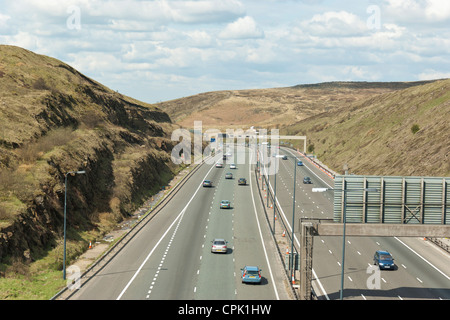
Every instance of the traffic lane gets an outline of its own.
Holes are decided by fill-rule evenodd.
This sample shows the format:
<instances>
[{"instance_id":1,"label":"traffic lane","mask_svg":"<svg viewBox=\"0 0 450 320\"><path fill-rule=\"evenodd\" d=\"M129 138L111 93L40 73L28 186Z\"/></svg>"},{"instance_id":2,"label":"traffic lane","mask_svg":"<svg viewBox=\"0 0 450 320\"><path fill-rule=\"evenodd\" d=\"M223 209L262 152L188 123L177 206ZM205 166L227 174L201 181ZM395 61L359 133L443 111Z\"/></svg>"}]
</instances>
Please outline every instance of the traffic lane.
<instances>
[{"instance_id":1,"label":"traffic lane","mask_svg":"<svg viewBox=\"0 0 450 320\"><path fill-rule=\"evenodd\" d=\"M265 225L264 211L255 187L256 181L254 175L251 174L250 167L248 167L248 185L244 186L239 186L239 192L236 192L236 202L240 206L235 208L234 227L235 235L234 244L235 266L237 299L244 300L257 300L261 299L274 300L279 297L275 288L276 284L272 280L272 271L275 267L269 266L268 261L275 261L275 258L267 259L267 249L265 249L260 233L263 232L262 238L271 238L266 233L268 229L261 227ZM261 283L258 285L241 283L241 268L247 265L256 266L262 269L261 274L262 274Z\"/></svg>"},{"instance_id":2,"label":"traffic lane","mask_svg":"<svg viewBox=\"0 0 450 320\"><path fill-rule=\"evenodd\" d=\"M225 170L222 174L215 191L214 199L208 215L208 221L203 243L200 266L198 272L198 278L195 289L195 299L206 300L213 300L215 299L228 300L235 298L233 251L234 244L233 238L234 194L234 179L225 179L224 173L229 171ZM211 253L211 242L216 238L225 239L227 242L228 248L226 253ZM223 198L231 201L233 207L230 209L220 209L220 203Z\"/></svg>"},{"instance_id":3,"label":"traffic lane","mask_svg":"<svg viewBox=\"0 0 450 320\"><path fill-rule=\"evenodd\" d=\"M296 214L302 217L325 218L332 218L333 209L331 200L329 195L326 197L319 193L313 193L311 189L316 183L315 187L327 187L320 179L313 179L313 184L305 184L304 186L298 185L303 183L302 179L297 179L296 192L296 211L299 210ZM324 263L314 264L313 269L315 268L318 274L323 275L322 287L325 288L325 292L332 292L331 298L339 297L340 281L341 277L340 264L342 253L342 245L338 245L342 242L342 237L334 237L327 240L332 243L332 247L321 250L320 246L314 249L314 255L320 257L326 257L328 263ZM366 278L365 273L366 269L364 264L355 266L347 266L346 273L353 273L352 275L348 274L344 276L349 283L350 288L364 287ZM306 175L306 170L303 165L295 167L291 162L286 165L281 165L279 174L281 179L292 180L286 185L292 185L293 175L293 169L297 170L297 176ZM327 256L339 254L335 258L335 264L331 263ZM293 201L284 197L285 201ZM365 281L358 281L362 277ZM287 188L287 194L289 194L289 188ZM317 257L313 260L318 262ZM282 195L281 202L284 202ZM297 238L300 236L296 233Z\"/></svg>"},{"instance_id":4,"label":"traffic lane","mask_svg":"<svg viewBox=\"0 0 450 320\"><path fill-rule=\"evenodd\" d=\"M438 256L434 255L430 255L430 251L436 253L439 249L432 244L427 248L434 247L431 251L420 247L423 247L424 242L418 241L418 238L401 238L402 242L410 243L411 249L419 251L415 258L413 255L413 261L424 261L424 256L428 256L427 262L428 266L432 266L429 272L424 273L424 277L431 277L431 279L427 282L434 283L435 288L439 288L443 287L443 289L433 289L432 291L443 291L443 295L448 295L447 286L449 278L448 274L444 271L449 269L449 255L442 256L443 252L439 252ZM410 283L413 288L417 284L415 280L420 283L424 281L417 276L405 283ZM318 169L312 166L312 170L316 170L317 174L321 174L324 181L327 181L327 176L317 171ZM380 239L392 241L395 240L398 242L399 238L382 238ZM403 243L403 246L409 249L409 246ZM441 281L443 277L444 282ZM419 290L413 290L417 292Z\"/></svg>"},{"instance_id":5,"label":"traffic lane","mask_svg":"<svg viewBox=\"0 0 450 320\"><path fill-rule=\"evenodd\" d=\"M407 286L405 287L411 286L411 288L415 288L417 284L416 282L418 282L423 281L423 280L417 277L413 278L409 278L406 282L405 279L402 283ZM398 296L398 290L389 290L385 292L387 296L396 297ZM366 241L361 238L355 241L363 243L362 242L366 243L362 246L364 247L365 246L370 247L371 243L373 246L373 240ZM357 279L356 282L354 279L348 280L352 283L358 283L358 285L363 291L364 285L364 281L365 277L362 277L362 282L361 280L359 284ZM444 289L435 289L432 291L440 290L444 290L444 294L447 294L447 292L444 287ZM439 288L443 285L438 285L438 283L434 282L436 286L435 288ZM405 278L404 276L400 275L400 276L395 278L398 279ZM288 165L285 170L288 170L292 166ZM432 271L428 274L435 274L437 273ZM415 292L418 293L418 289L414 289ZM362 249L361 249L360 253L366 250ZM420 281L419 280L415 281L414 278L420 279ZM386 280L385 278L381 283L385 284L384 280ZM307 196L307 192L305 192L305 196ZM291 178L292 177L292 173L290 173ZM311 202L311 200L308 196L308 200L310 200ZM356 260L357 259L359 257L355 257ZM370 291L371 294L374 291ZM334 251L336 250L332 250L330 251ZM440 260L436 260L437 262ZM359 265L359 263L356 264ZM401 284L398 285L401 286ZM361 266L363 265L362 263Z\"/></svg>"},{"instance_id":6,"label":"traffic lane","mask_svg":"<svg viewBox=\"0 0 450 320\"><path fill-rule=\"evenodd\" d=\"M344 280L344 298L357 299L444 299L449 295L448 281L445 275L439 274L426 262L419 263L414 253L408 253L399 241L391 237L346 237L346 250ZM342 237L328 237L322 236L315 240L313 267L320 275L320 279L325 291L330 299L335 299L339 297L341 278L342 246ZM378 272L378 266L373 266L373 256L376 250L380 249L390 251L395 259L396 267L392 270L382 270Z\"/></svg>"},{"instance_id":7,"label":"traffic lane","mask_svg":"<svg viewBox=\"0 0 450 320\"><path fill-rule=\"evenodd\" d=\"M277 197L280 195L278 187L280 186L282 192L287 193L292 200L293 192L294 167L297 171L296 176L296 204L302 213L302 217L332 218L333 212L333 196L332 191L321 193L312 192L312 188L317 187L327 187L320 179L311 178L312 184L307 184L303 183L303 178L306 176L310 176L307 170L304 166L293 166L292 164L293 160L282 160L279 171L277 175ZM273 187L274 183L272 178L271 183ZM286 161L292 162L286 164Z\"/></svg>"},{"instance_id":8,"label":"traffic lane","mask_svg":"<svg viewBox=\"0 0 450 320\"><path fill-rule=\"evenodd\" d=\"M197 293L199 272L202 260L205 256L203 251L205 246L206 232L210 225L210 218L213 213L219 206L221 196L224 173L223 168L217 168L214 166L206 178L213 181L213 187L203 187L188 207L176 237L174 237L173 247L167 255L166 263L167 267L160 273L161 277L157 282L158 286L153 289L154 293L152 299L193 299Z\"/></svg>"},{"instance_id":9,"label":"traffic lane","mask_svg":"<svg viewBox=\"0 0 450 320\"><path fill-rule=\"evenodd\" d=\"M115 257L84 285L77 292L72 298L75 299L116 299L132 277L148 254L148 248L153 248L178 215L203 179L210 168L207 166L202 166L188 179L183 187L183 192L179 191L170 202L166 204L164 208L153 217L151 221L144 226Z\"/></svg>"},{"instance_id":10,"label":"traffic lane","mask_svg":"<svg viewBox=\"0 0 450 320\"><path fill-rule=\"evenodd\" d=\"M444 284L446 284L445 287L449 288L450 284L450 254L430 241L424 238L414 237L396 237L395 239L409 249L412 253L420 258L424 262L429 266L436 271L435 273L441 275L436 278Z\"/></svg>"},{"instance_id":11,"label":"traffic lane","mask_svg":"<svg viewBox=\"0 0 450 320\"><path fill-rule=\"evenodd\" d=\"M166 246L161 246L166 249L158 255L155 255L154 259L150 264L150 268L157 271L150 274L147 279L149 294L148 299L165 300L193 299L197 273L199 268L201 253L201 245L204 240L203 234L199 231L204 230L207 224L207 216L209 207L202 210L202 206L197 204L197 202L193 202L187 210L177 226L173 231L172 236ZM159 271L159 276L156 272Z\"/></svg>"},{"instance_id":12,"label":"traffic lane","mask_svg":"<svg viewBox=\"0 0 450 320\"><path fill-rule=\"evenodd\" d=\"M347 236L345 241L344 280L344 288L343 299L364 299L383 296L383 299L396 296L392 293L387 294L374 289L380 289L372 286L373 280L374 268L372 264L374 252L378 249L374 244L373 240L367 237L351 237ZM343 243L343 238L335 236L317 236L314 242L313 263L313 267L318 275L323 289L318 294L324 299L327 294L327 298L332 300L340 298L343 259L342 255ZM387 285L384 279L376 279L382 281L383 289ZM377 281L374 285L380 285Z\"/></svg>"},{"instance_id":13,"label":"traffic lane","mask_svg":"<svg viewBox=\"0 0 450 320\"><path fill-rule=\"evenodd\" d=\"M182 203L184 206L181 210L178 217L167 230L161 242L156 245L152 248L145 247L147 252L151 251L151 257L149 257L145 264L130 285L121 297L121 299L182 299L192 294L192 285L185 279L192 279L194 272L195 264L199 262L195 260L195 243L201 241L195 229L207 224L206 223L206 208L196 204L210 202L212 198L212 194L209 189L202 186L203 177L195 188L195 193L190 199L183 199ZM215 169L209 165L209 170L206 177L211 177L211 172ZM195 224L191 223L195 220Z\"/></svg>"},{"instance_id":14,"label":"traffic lane","mask_svg":"<svg viewBox=\"0 0 450 320\"><path fill-rule=\"evenodd\" d=\"M399 277L393 277L391 281L397 281L400 290L399 297L406 299L410 298L417 299L448 299L450 294L450 278L448 274L448 266L444 269L439 269L434 262L434 260L428 260L418 253L419 249L415 246L414 249L406 244L404 241L414 242L410 239L402 239L395 237L379 237L378 240L381 244L381 247L386 249L393 255L396 266L396 270L401 272L405 279L401 282ZM447 256L437 255L440 259L449 261Z\"/></svg>"},{"instance_id":15,"label":"traffic lane","mask_svg":"<svg viewBox=\"0 0 450 320\"><path fill-rule=\"evenodd\" d=\"M306 169L308 173L311 178L316 177L323 185L324 183L324 187L330 188L334 188L334 180L328 175L311 163L310 160L298 152L295 151L288 148L282 148L283 153L296 157L303 162L303 166L302 167L306 168Z\"/></svg>"}]
</instances>

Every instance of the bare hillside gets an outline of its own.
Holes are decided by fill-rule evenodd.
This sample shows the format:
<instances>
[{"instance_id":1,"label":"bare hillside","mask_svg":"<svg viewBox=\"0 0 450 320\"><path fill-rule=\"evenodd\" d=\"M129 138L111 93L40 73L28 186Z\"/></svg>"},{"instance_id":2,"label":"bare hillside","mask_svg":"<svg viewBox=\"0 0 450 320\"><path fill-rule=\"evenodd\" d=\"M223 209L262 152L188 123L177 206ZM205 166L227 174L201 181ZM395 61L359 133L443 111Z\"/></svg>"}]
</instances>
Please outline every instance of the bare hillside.
<instances>
[{"instance_id":1,"label":"bare hillside","mask_svg":"<svg viewBox=\"0 0 450 320\"><path fill-rule=\"evenodd\" d=\"M266 128L279 127L294 123L312 116L347 106L357 101L383 93L390 92L422 84L422 82L375 83L367 82L331 82L327 83L304 85L300 85L292 87L267 89L242 90L209 92L187 97L159 103L156 105L169 114L173 121L185 127L192 127L195 121L202 121L203 126L220 129L237 127L241 128L253 125Z\"/></svg>"},{"instance_id":2,"label":"bare hillside","mask_svg":"<svg viewBox=\"0 0 450 320\"><path fill-rule=\"evenodd\" d=\"M314 152L321 160L336 171L342 173L344 164L348 164L350 171L357 174L446 176L450 176L450 79L445 79L401 90L382 94L353 103L348 107L321 114L304 120L283 129L283 133L290 134L306 135L308 139L309 150Z\"/></svg>"}]
</instances>

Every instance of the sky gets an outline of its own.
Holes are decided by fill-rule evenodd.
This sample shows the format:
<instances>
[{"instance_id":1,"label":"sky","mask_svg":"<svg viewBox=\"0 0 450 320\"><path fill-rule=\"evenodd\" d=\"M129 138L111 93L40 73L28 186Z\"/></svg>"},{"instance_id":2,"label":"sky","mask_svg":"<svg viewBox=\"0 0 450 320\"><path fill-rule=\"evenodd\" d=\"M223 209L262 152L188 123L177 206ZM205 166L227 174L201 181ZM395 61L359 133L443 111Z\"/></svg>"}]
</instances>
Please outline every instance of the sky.
<instances>
[{"instance_id":1,"label":"sky","mask_svg":"<svg viewBox=\"0 0 450 320\"><path fill-rule=\"evenodd\" d=\"M160 102L211 91L287 87L296 85L335 81L411 81L450 78L450 0L185 0L0 0L0 44L14 45L61 60L87 76L121 93L148 103Z\"/></svg>"}]
</instances>

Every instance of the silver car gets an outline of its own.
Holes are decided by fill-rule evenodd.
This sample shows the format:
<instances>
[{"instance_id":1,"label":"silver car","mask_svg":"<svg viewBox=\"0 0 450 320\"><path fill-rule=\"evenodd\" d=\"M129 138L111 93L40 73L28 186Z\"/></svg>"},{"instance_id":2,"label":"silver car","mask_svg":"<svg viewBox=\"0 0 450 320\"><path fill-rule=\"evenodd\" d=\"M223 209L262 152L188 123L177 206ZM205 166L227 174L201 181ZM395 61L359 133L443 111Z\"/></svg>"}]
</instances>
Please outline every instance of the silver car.
<instances>
[{"instance_id":1,"label":"silver car","mask_svg":"<svg viewBox=\"0 0 450 320\"><path fill-rule=\"evenodd\" d=\"M218 252L223 253L227 253L227 241L223 239L214 239L212 242L211 252L214 253Z\"/></svg>"}]
</instances>

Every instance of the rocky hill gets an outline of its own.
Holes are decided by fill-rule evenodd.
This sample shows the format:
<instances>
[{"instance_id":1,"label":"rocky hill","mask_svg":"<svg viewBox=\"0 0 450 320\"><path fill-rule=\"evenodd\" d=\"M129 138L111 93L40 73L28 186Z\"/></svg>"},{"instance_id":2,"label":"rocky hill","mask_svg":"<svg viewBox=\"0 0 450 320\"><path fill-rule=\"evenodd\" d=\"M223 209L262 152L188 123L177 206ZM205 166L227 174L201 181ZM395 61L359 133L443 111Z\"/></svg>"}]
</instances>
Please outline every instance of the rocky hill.
<instances>
[{"instance_id":1,"label":"rocky hill","mask_svg":"<svg viewBox=\"0 0 450 320\"><path fill-rule=\"evenodd\" d=\"M240 128L245 129L252 125L269 129L275 127L280 128L322 113L329 112L369 97L423 84L427 82L329 82L316 84L299 85L291 87L279 88L208 92L178 99L163 102L155 104L169 114L173 121L185 127L192 127L195 121L202 121L203 126L222 130L228 128Z\"/></svg>"},{"instance_id":2,"label":"rocky hill","mask_svg":"<svg viewBox=\"0 0 450 320\"><path fill-rule=\"evenodd\" d=\"M336 172L343 173L343 168L346 164L352 173L371 175L413 175L446 176L450 174L449 148L450 134L450 79L408 82L335 82L301 85L284 88L208 92L192 96L159 103L158 106L169 114L174 122L186 127L192 127L195 120L203 122L203 127L210 127L222 130L235 127L245 129L252 125L264 129L279 128L281 134L307 136L308 152L317 155L319 159ZM303 148L303 142L288 141L296 147Z\"/></svg>"},{"instance_id":3,"label":"rocky hill","mask_svg":"<svg viewBox=\"0 0 450 320\"><path fill-rule=\"evenodd\" d=\"M319 114L282 129L283 134L306 135L308 139L308 147L310 152L314 152L320 160L339 173L343 173L343 168L346 163L352 173L359 174L382 175L450 176L450 79L445 79L374 96L358 101L330 112Z\"/></svg>"},{"instance_id":4,"label":"rocky hill","mask_svg":"<svg viewBox=\"0 0 450 320\"><path fill-rule=\"evenodd\" d=\"M102 231L127 216L150 195L160 190L178 169L169 159L173 144L169 137L174 127L169 116L159 108L122 95L85 76L61 61L16 47L0 45L0 279L13 261L30 262L47 255L48 251L60 246L63 233L64 185L66 173L79 170L87 171L82 175L68 175L68 200L67 204L69 245L68 258L78 253L70 251L70 242L89 242L86 237L101 236ZM61 260L57 257L53 267L60 269Z\"/></svg>"}]
</instances>

